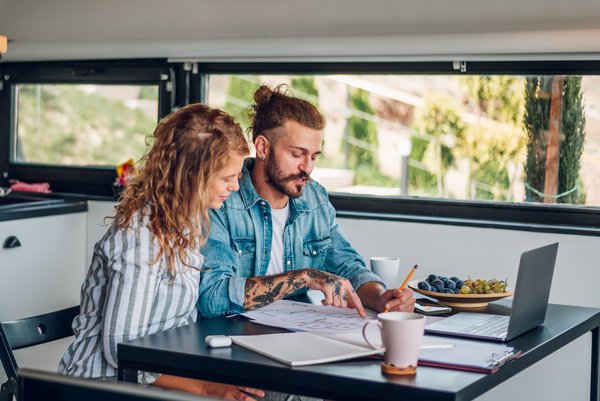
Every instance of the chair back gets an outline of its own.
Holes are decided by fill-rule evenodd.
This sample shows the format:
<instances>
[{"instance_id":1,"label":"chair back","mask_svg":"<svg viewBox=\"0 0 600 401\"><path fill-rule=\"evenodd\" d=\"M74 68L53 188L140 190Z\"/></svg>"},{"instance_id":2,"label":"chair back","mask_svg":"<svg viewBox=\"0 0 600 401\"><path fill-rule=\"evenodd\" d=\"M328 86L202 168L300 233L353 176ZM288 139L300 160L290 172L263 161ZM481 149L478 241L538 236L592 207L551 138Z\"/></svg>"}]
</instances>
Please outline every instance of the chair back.
<instances>
[{"instance_id":1,"label":"chair back","mask_svg":"<svg viewBox=\"0 0 600 401\"><path fill-rule=\"evenodd\" d=\"M153 400L162 401L192 401L215 400L177 391L163 390L158 388L130 383L103 381L64 376L49 372L45 372L28 369L19 369L21 401L46 401L50 399L57 401L103 401L107 400L114 401L149 401Z\"/></svg>"},{"instance_id":2,"label":"chair back","mask_svg":"<svg viewBox=\"0 0 600 401\"><path fill-rule=\"evenodd\" d=\"M13 351L61 339L73 335L72 326L73 319L79 314L80 306L74 306L72 307L31 317L15 320L0 322L0 358L8 380L2 386L0 393L0 401L11 401L13 394L19 401L18 392L18 377L17 372L18 366Z\"/></svg>"}]
</instances>

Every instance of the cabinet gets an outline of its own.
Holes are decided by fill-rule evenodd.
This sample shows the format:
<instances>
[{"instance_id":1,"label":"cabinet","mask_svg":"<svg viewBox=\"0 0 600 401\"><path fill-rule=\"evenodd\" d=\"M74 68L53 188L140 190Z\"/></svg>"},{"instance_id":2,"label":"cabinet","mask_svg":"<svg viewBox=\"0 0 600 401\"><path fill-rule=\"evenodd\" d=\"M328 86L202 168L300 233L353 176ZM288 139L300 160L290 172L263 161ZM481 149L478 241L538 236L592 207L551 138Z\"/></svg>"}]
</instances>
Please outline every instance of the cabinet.
<instances>
[{"instance_id":1,"label":"cabinet","mask_svg":"<svg viewBox=\"0 0 600 401\"><path fill-rule=\"evenodd\" d=\"M78 304L80 290L86 270L86 213L72 213L4 221L0 222L0 245L9 237L14 236L18 238L21 246L9 249L0 248L0 319L5 320L35 315ZM73 339L68 338L54 342L20 350L15 352L19 366L56 371L58 362ZM0 368L0 384L6 380L4 370Z\"/></svg>"},{"instance_id":2,"label":"cabinet","mask_svg":"<svg viewBox=\"0 0 600 401\"><path fill-rule=\"evenodd\" d=\"M74 305L79 303L79 293L86 269L86 213L71 213L56 215L4 221L0 222L0 245L10 236L18 237L21 246L8 249L0 248L0 319L5 320L23 317L47 312L53 310Z\"/></svg>"}]
</instances>

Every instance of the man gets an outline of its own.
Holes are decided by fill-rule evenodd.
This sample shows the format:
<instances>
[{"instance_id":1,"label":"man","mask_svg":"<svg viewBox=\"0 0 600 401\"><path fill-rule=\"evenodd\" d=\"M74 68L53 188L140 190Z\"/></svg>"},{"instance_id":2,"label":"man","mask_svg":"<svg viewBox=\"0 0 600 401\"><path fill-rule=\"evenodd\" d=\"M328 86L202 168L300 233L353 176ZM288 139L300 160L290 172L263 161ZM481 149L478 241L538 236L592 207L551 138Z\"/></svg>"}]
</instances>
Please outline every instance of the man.
<instances>
[{"instance_id":1,"label":"man","mask_svg":"<svg viewBox=\"0 0 600 401\"><path fill-rule=\"evenodd\" d=\"M413 311L414 299L411 290L385 289L381 280L366 267L363 259L343 236L335 217L335 210L329 201L326 190L310 178L316 159L321 152L324 118L311 103L286 95L281 85L274 90L262 85L254 95L252 134L256 152L256 159L248 159L243 170L239 192L230 194L219 210L211 211L211 229L208 241L202 251L205 257L207 271L202 275L198 305L201 314L207 317L236 313L261 306L307 289L320 290L324 296L323 304L355 308L362 317L366 316L363 305L377 311L390 310Z\"/></svg>"}]
</instances>

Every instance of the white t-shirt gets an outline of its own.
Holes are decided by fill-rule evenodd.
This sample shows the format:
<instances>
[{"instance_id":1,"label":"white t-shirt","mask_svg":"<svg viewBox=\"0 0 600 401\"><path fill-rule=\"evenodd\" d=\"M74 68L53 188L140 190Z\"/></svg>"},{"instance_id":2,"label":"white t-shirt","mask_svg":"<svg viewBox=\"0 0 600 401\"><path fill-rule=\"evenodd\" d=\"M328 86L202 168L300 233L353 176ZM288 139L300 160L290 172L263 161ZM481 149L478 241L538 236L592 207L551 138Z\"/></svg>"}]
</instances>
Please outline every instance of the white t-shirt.
<instances>
[{"instance_id":1,"label":"white t-shirt","mask_svg":"<svg viewBox=\"0 0 600 401\"><path fill-rule=\"evenodd\" d=\"M283 209L271 209L272 227L272 240L271 255L267 271L267 275L273 275L283 273L283 237L285 225L289 216L289 202Z\"/></svg>"}]
</instances>

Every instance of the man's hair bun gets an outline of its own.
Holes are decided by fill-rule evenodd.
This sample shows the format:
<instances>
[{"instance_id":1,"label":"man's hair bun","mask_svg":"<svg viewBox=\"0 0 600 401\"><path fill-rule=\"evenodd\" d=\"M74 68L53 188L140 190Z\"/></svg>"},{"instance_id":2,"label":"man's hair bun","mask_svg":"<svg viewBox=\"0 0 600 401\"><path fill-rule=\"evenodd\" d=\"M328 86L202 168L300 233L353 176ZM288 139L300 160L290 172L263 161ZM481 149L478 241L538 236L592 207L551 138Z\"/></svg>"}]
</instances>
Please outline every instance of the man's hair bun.
<instances>
[{"instance_id":1,"label":"man's hair bun","mask_svg":"<svg viewBox=\"0 0 600 401\"><path fill-rule=\"evenodd\" d=\"M256 104L259 108L263 105L269 103L274 93L272 89L265 85L261 85L257 90L254 95L254 99Z\"/></svg>"},{"instance_id":2,"label":"man's hair bun","mask_svg":"<svg viewBox=\"0 0 600 401\"><path fill-rule=\"evenodd\" d=\"M268 133L275 128L283 126L287 121L296 122L303 126L316 130L323 130L325 123L324 118L314 105L305 100L288 95L289 86L285 84L281 84L272 89L266 85L261 85L256 91L254 95L255 104L250 107L249 114L252 119L252 124L249 130L252 134L252 140L255 141L258 135L262 135L269 134L268 138L272 141L276 140L274 136Z\"/></svg>"}]
</instances>

